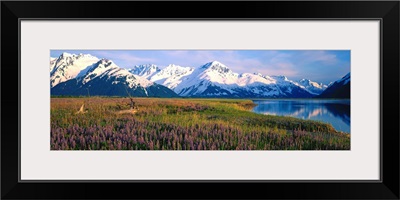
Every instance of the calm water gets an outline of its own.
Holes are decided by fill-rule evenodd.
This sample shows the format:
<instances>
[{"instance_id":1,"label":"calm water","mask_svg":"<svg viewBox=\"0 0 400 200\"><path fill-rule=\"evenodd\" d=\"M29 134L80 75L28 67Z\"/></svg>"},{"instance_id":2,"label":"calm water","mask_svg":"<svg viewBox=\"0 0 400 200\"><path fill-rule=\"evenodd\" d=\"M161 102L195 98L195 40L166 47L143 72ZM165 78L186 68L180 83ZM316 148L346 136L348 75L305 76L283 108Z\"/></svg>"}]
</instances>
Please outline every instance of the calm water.
<instances>
[{"instance_id":1,"label":"calm water","mask_svg":"<svg viewBox=\"0 0 400 200\"><path fill-rule=\"evenodd\" d=\"M253 100L253 102L258 105L252 109L253 112L258 113L269 115L273 115L288 116L294 117L302 119L307 119L320 121L332 124L332 125L336 130L345 132L350 133L350 100L285 100L279 99L281 100Z\"/></svg>"}]
</instances>

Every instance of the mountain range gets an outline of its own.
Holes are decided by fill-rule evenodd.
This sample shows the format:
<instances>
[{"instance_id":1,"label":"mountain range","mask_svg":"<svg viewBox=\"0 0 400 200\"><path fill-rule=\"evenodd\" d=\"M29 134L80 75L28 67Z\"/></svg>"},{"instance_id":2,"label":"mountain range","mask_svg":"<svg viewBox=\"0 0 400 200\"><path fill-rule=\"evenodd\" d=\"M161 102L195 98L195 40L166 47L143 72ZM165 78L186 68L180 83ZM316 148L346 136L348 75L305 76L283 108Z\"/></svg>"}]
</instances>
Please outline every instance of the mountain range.
<instances>
[{"instance_id":1,"label":"mountain range","mask_svg":"<svg viewBox=\"0 0 400 200\"><path fill-rule=\"evenodd\" d=\"M57 58L50 58L50 86L52 95L85 95L89 94L93 95L116 96L126 96L130 95L134 96L165 97L214 97L237 98L310 98L314 97L329 98L333 98L329 95L338 95L347 96L340 93L342 90L338 81L329 85L329 86L306 79L302 79L298 81L289 80L286 76L269 76L256 73L237 73L233 71L225 65L217 61L210 62L198 67L185 67L173 64L169 65L162 69L153 64L139 65L134 66L129 69L122 68L118 66L110 60L104 58L100 59L88 54L73 54L63 53ZM348 75L348 85L350 82L350 72Z\"/></svg>"},{"instance_id":2,"label":"mountain range","mask_svg":"<svg viewBox=\"0 0 400 200\"><path fill-rule=\"evenodd\" d=\"M90 95L113 96L137 96L141 97L145 96L158 97L177 97L177 94L163 85L156 84L140 76L133 74L127 70L118 66L110 60L106 59L98 59L95 57L88 55L75 55L63 53L58 59L51 59L50 74L51 95Z\"/></svg>"}]
</instances>

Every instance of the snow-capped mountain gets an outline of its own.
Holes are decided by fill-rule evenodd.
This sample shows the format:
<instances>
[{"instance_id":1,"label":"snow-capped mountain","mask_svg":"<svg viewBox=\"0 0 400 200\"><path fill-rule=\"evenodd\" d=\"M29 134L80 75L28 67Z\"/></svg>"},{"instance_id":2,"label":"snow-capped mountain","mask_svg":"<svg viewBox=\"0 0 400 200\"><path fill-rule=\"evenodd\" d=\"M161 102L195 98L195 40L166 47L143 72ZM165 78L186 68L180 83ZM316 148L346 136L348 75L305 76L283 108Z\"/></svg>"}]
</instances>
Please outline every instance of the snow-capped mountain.
<instances>
[{"instance_id":1,"label":"snow-capped mountain","mask_svg":"<svg viewBox=\"0 0 400 200\"><path fill-rule=\"evenodd\" d=\"M128 95L137 96L166 97L172 97L177 96L173 91L164 86L152 82L142 77L130 73L127 69L121 68L110 60L106 59L101 59L97 62L87 67L81 67L81 71L75 73L76 75L72 78L57 84L51 88L51 95L88 95L88 91L90 95L117 96L130 96ZM73 69L75 70L80 67L76 65ZM70 71L66 70L64 71L67 73Z\"/></svg>"},{"instance_id":2,"label":"snow-capped mountain","mask_svg":"<svg viewBox=\"0 0 400 200\"><path fill-rule=\"evenodd\" d=\"M50 72L54 69L56 60L57 60L57 58L51 57L50 58Z\"/></svg>"},{"instance_id":3,"label":"snow-capped mountain","mask_svg":"<svg viewBox=\"0 0 400 200\"><path fill-rule=\"evenodd\" d=\"M348 73L340 79L331 84L326 90L321 93L318 97L323 98L350 98L350 94L351 80L350 73Z\"/></svg>"},{"instance_id":4,"label":"snow-capped mountain","mask_svg":"<svg viewBox=\"0 0 400 200\"><path fill-rule=\"evenodd\" d=\"M173 89L178 85L180 84L184 77L189 75L193 72L194 68L188 67L184 67L177 65L171 64L161 70L155 65L143 65L135 66L133 69L129 70L132 73L139 76L146 78L151 81L165 86L171 89Z\"/></svg>"},{"instance_id":5,"label":"snow-capped mountain","mask_svg":"<svg viewBox=\"0 0 400 200\"><path fill-rule=\"evenodd\" d=\"M147 87L153 85L153 83L146 79L132 74L127 70L119 67L110 60L106 59L101 59L100 61L93 65L87 70L84 70L75 78L85 84L97 78L97 77L101 78L105 77L109 80L113 78L117 79L113 81L112 84L116 84L120 82L120 81L124 81L130 89L135 86L139 85L143 87Z\"/></svg>"},{"instance_id":6,"label":"snow-capped mountain","mask_svg":"<svg viewBox=\"0 0 400 200\"><path fill-rule=\"evenodd\" d=\"M264 76L258 73L244 73L240 74L234 72L225 65L217 61L213 61L205 64L197 68L187 67L183 67L176 65L170 65L154 74L148 79L153 82L166 86L181 96L196 97L260 97L286 97L291 98L300 97L307 98L316 95L317 93L311 91L312 87L308 86L309 89L299 83L289 80L284 76ZM137 71L136 74L140 75Z\"/></svg>"},{"instance_id":7,"label":"snow-capped mountain","mask_svg":"<svg viewBox=\"0 0 400 200\"><path fill-rule=\"evenodd\" d=\"M184 67L172 64L162 68L152 64L138 65L130 69L121 68L110 60L97 58L88 54L72 54L64 53L57 58L50 58L50 82L52 95L87 95L87 89L93 95L106 95L127 96L127 90L135 96L160 96L209 97L244 98L309 98L320 94L327 88L332 87L341 81L337 81L328 86L317 83L307 79L303 79L299 81L293 81L284 76L269 76L256 73L237 73L233 71L225 65L217 61L207 63L196 68L190 67Z\"/></svg>"},{"instance_id":8,"label":"snow-capped mountain","mask_svg":"<svg viewBox=\"0 0 400 200\"><path fill-rule=\"evenodd\" d=\"M161 71L158 67L158 66L151 64L146 64L144 65L137 65L135 66L131 69L129 69L130 72L136 75L138 75L144 78L149 79L155 74Z\"/></svg>"},{"instance_id":9,"label":"snow-capped mountain","mask_svg":"<svg viewBox=\"0 0 400 200\"><path fill-rule=\"evenodd\" d=\"M312 94L317 95L321 94L328 86L321 83L314 82L310 80L306 79L302 79L297 82L297 83L302 86L308 91Z\"/></svg>"},{"instance_id":10,"label":"snow-capped mountain","mask_svg":"<svg viewBox=\"0 0 400 200\"><path fill-rule=\"evenodd\" d=\"M223 64L217 61L213 61L194 69L191 73L179 79L180 83L175 86L177 87L171 87L179 96L202 97L253 97L251 98L260 97L310 97L314 96L294 82L289 80L285 77L275 77L263 76L260 74L245 73L241 74L236 73Z\"/></svg>"},{"instance_id":11,"label":"snow-capped mountain","mask_svg":"<svg viewBox=\"0 0 400 200\"><path fill-rule=\"evenodd\" d=\"M67 81L74 78L83 70L99 61L99 58L93 56L89 54L80 54L76 55L76 54L63 53L57 58L50 60L50 86L53 87L60 83Z\"/></svg>"},{"instance_id":12,"label":"snow-capped mountain","mask_svg":"<svg viewBox=\"0 0 400 200\"><path fill-rule=\"evenodd\" d=\"M194 70L194 68L188 67L184 67L172 64L171 64L166 67L167 68L162 69L159 73L155 74L150 80L156 83L161 84L171 89L173 89L177 87L181 82L187 78L187 76L191 74Z\"/></svg>"}]
</instances>

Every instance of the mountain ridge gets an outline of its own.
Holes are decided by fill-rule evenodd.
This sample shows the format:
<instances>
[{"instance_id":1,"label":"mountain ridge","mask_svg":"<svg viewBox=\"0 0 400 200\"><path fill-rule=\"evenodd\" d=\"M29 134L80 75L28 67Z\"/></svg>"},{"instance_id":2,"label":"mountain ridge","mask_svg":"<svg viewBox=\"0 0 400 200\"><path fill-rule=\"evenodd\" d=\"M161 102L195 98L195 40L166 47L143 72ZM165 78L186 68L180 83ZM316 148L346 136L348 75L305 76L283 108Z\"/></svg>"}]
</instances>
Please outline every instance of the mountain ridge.
<instances>
[{"instance_id":1,"label":"mountain ridge","mask_svg":"<svg viewBox=\"0 0 400 200\"><path fill-rule=\"evenodd\" d=\"M328 88L323 91L320 95L316 96L318 98L347 98L349 99L351 95L350 91L351 87L351 79L350 72L344 76L340 79L331 84Z\"/></svg>"},{"instance_id":2,"label":"mountain ridge","mask_svg":"<svg viewBox=\"0 0 400 200\"><path fill-rule=\"evenodd\" d=\"M177 71L169 73L173 76L161 76L163 77L162 81L154 78L158 75L154 75L150 80L168 87L181 96L198 97L280 97L294 97L310 98L314 95L295 82L289 80L284 76L267 76L257 73L235 73L227 66L217 61L212 61L195 68L186 67L186 72L183 67L177 68L184 73ZM161 71L170 68L167 67Z\"/></svg>"},{"instance_id":3,"label":"mountain ridge","mask_svg":"<svg viewBox=\"0 0 400 200\"><path fill-rule=\"evenodd\" d=\"M89 91L90 95L110 96L125 96L148 97L177 97L176 93L164 86L152 82L142 77L130 73L127 69L121 68L109 59L102 58L95 63L89 65L85 62L87 66L74 67L74 76L70 76L64 80L51 87L51 95L87 95ZM69 55L62 54L60 57L64 57ZM77 69L82 69L77 74ZM70 68L66 64L66 69ZM50 81L52 81L52 77L51 75ZM74 57L72 54L70 57Z\"/></svg>"},{"instance_id":4,"label":"mountain ridge","mask_svg":"<svg viewBox=\"0 0 400 200\"><path fill-rule=\"evenodd\" d=\"M89 54L75 54L63 53L57 58L50 58L50 85L52 94L61 94L65 93L78 94L87 94L85 90L82 92L80 88L87 88L96 85L98 94L111 94L124 96L120 87L126 87L134 93L140 96L157 96L157 89L162 96L201 97L251 98L307 98L320 97L325 90L336 84L339 80L333 83L328 86L308 79L303 79L296 81L290 80L285 76L270 76L257 73L237 73L231 70L229 67L218 61L211 61L197 67L185 67L174 64L161 68L154 64L136 65L129 69L119 67L109 59L103 58L100 59ZM120 92L111 92L113 88ZM150 87L152 92L147 92ZM107 90L107 92L101 92L101 90ZM68 90L63 93L63 89Z\"/></svg>"}]
</instances>

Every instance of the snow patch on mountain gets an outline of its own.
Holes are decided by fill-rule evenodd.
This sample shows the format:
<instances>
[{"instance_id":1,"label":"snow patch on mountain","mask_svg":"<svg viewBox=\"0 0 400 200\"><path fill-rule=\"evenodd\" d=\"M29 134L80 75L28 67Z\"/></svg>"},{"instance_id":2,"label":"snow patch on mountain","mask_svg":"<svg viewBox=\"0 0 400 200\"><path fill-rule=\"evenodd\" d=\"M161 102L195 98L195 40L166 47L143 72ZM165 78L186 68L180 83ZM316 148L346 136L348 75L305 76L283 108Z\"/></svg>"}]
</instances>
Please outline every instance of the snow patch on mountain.
<instances>
[{"instance_id":1,"label":"snow patch on mountain","mask_svg":"<svg viewBox=\"0 0 400 200\"><path fill-rule=\"evenodd\" d=\"M114 63L110 60L106 59L102 59L90 67L84 75L80 76L77 77L78 80L82 82L82 84L85 84L98 77L101 78L106 78L106 80L110 80L112 78L119 81L113 81L113 84L116 84L120 82L124 82L129 86L127 87L132 88L135 86L139 85L146 88L152 85L153 85L153 83L145 78L135 75L128 71L127 69L121 68Z\"/></svg>"},{"instance_id":2,"label":"snow patch on mountain","mask_svg":"<svg viewBox=\"0 0 400 200\"><path fill-rule=\"evenodd\" d=\"M183 96L187 96L190 92L187 88L190 87L197 86L195 90L198 91L193 94L197 94L202 92L212 83L218 85L227 85L234 84L238 78L239 74L233 72L228 68L224 65L216 61L213 61L193 70L193 72L188 76L178 85L174 89L175 92ZM224 88L227 89L229 92L229 88ZM182 91L186 88L185 92Z\"/></svg>"},{"instance_id":3,"label":"snow patch on mountain","mask_svg":"<svg viewBox=\"0 0 400 200\"><path fill-rule=\"evenodd\" d=\"M57 58L51 57L50 58L50 72L52 72L55 66L55 65Z\"/></svg>"},{"instance_id":4,"label":"snow patch on mountain","mask_svg":"<svg viewBox=\"0 0 400 200\"><path fill-rule=\"evenodd\" d=\"M220 95L230 97L252 96L261 97L290 97L294 96L311 97L320 93L325 87L309 80L303 79L300 83L290 80L285 76L269 76L258 73L244 73L240 74L234 72L225 65L217 61L212 61L196 68L190 67L183 67L175 64L171 64L162 69L153 64L139 65L129 70L132 73L143 78L146 78L152 82L165 86L182 96L218 96Z\"/></svg>"},{"instance_id":5,"label":"snow patch on mountain","mask_svg":"<svg viewBox=\"0 0 400 200\"><path fill-rule=\"evenodd\" d=\"M253 84L267 84L267 85L276 83L276 80L266 78L260 74L242 73L244 74L240 74L235 82L238 86L245 86Z\"/></svg>"},{"instance_id":6,"label":"snow patch on mountain","mask_svg":"<svg viewBox=\"0 0 400 200\"><path fill-rule=\"evenodd\" d=\"M287 79L287 77L281 76L272 77L259 74L244 73L242 74L235 73L223 64L217 61L213 61L201 66L197 68L178 85L173 89L176 93L182 96L218 96L222 95L234 97L243 97L247 96L254 97L278 97L294 95L302 95L305 97L313 96L303 89L296 83Z\"/></svg>"},{"instance_id":7,"label":"snow patch on mountain","mask_svg":"<svg viewBox=\"0 0 400 200\"><path fill-rule=\"evenodd\" d=\"M305 88L306 90L315 95L318 95L322 93L328 86L321 83L319 83L306 79L302 79L298 81L298 84Z\"/></svg>"},{"instance_id":8,"label":"snow patch on mountain","mask_svg":"<svg viewBox=\"0 0 400 200\"><path fill-rule=\"evenodd\" d=\"M140 76L144 78L149 79L155 74L159 73L161 71L158 66L157 66L153 64L147 64L143 65L137 65L135 66L131 69L128 70L133 74Z\"/></svg>"},{"instance_id":9,"label":"snow patch on mountain","mask_svg":"<svg viewBox=\"0 0 400 200\"><path fill-rule=\"evenodd\" d=\"M145 78L135 75L131 73L128 70L120 68L118 69L116 69L112 70L108 73L109 77L114 77L118 79L123 79L127 84L129 88L132 88L136 86L140 86L146 88L150 86L154 85L154 83L150 81Z\"/></svg>"},{"instance_id":10,"label":"snow patch on mountain","mask_svg":"<svg viewBox=\"0 0 400 200\"><path fill-rule=\"evenodd\" d=\"M338 83L342 83L340 84L345 85L349 83L350 81L350 72L347 74L339 80L335 82Z\"/></svg>"},{"instance_id":11,"label":"snow patch on mountain","mask_svg":"<svg viewBox=\"0 0 400 200\"><path fill-rule=\"evenodd\" d=\"M61 83L74 78L83 70L90 66L99 61L99 58L96 57L89 54L81 54L75 55L77 54L62 53L58 58L54 59L50 59L50 83L51 87L53 87L60 83Z\"/></svg>"},{"instance_id":12,"label":"snow patch on mountain","mask_svg":"<svg viewBox=\"0 0 400 200\"><path fill-rule=\"evenodd\" d=\"M105 59L101 59L101 60L91 67L85 74L83 78L82 83L84 84L97 77L101 75L103 75L104 77L106 71L113 71L111 70L116 69L120 68L111 61L112 60Z\"/></svg>"},{"instance_id":13,"label":"snow patch on mountain","mask_svg":"<svg viewBox=\"0 0 400 200\"><path fill-rule=\"evenodd\" d=\"M166 67L150 78L150 81L160 84L161 84L171 89L175 89L185 78L193 73L194 69L195 68L188 67L184 67L177 65L171 64Z\"/></svg>"}]
</instances>

